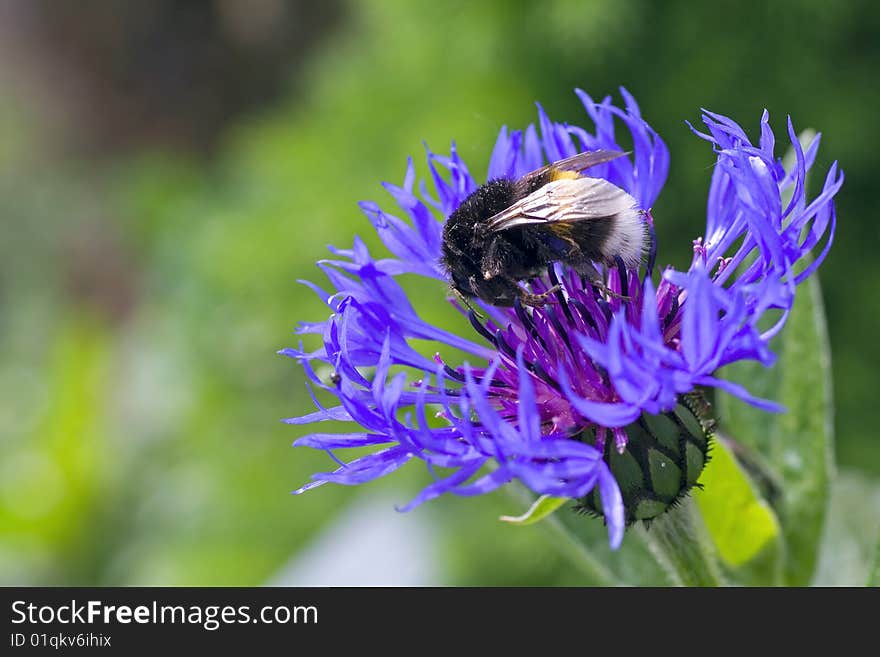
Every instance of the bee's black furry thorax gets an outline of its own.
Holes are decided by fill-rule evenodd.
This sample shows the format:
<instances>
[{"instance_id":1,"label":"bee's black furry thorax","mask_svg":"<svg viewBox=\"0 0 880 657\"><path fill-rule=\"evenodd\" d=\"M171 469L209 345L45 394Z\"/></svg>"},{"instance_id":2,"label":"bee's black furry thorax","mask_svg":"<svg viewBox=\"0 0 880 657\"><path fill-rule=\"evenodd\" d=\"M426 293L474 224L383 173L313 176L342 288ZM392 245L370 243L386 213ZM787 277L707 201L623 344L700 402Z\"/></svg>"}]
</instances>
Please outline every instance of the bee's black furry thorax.
<instances>
[{"instance_id":1,"label":"bee's black furry thorax","mask_svg":"<svg viewBox=\"0 0 880 657\"><path fill-rule=\"evenodd\" d=\"M449 217L443 231L442 261L449 274L454 289L468 297L476 296L488 300L497 305L512 305L519 293L514 281L531 277L545 268L547 262L553 258L543 241L528 228L511 229L500 233L491 231L487 223L490 218L508 208L529 190L520 190L515 182L504 179L496 179L483 185L473 192Z\"/></svg>"},{"instance_id":2,"label":"bee's black furry thorax","mask_svg":"<svg viewBox=\"0 0 880 657\"><path fill-rule=\"evenodd\" d=\"M555 262L564 263L591 280L602 283L593 262L613 267L619 259L632 268L642 254L644 225L636 214L635 200L605 181L580 177L574 172L549 166L515 180L495 179L481 186L468 196L449 217L443 229L441 262L449 275L451 288L465 298L476 297L493 305L510 306L518 299L527 305L542 306L547 295L534 295L519 284L539 275ZM586 181L579 184L572 180Z\"/></svg>"},{"instance_id":3,"label":"bee's black furry thorax","mask_svg":"<svg viewBox=\"0 0 880 657\"><path fill-rule=\"evenodd\" d=\"M488 248L497 237L487 229L487 219L507 208L516 200L514 182L504 179L497 179L482 185L463 201L459 207L451 214L444 227L443 234L442 261L450 276L453 288L466 296L479 296L481 286L488 286L483 271L484 262Z\"/></svg>"},{"instance_id":4,"label":"bee's black furry thorax","mask_svg":"<svg viewBox=\"0 0 880 657\"><path fill-rule=\"evenodd\" d=\"M494 236L485 229L486 220L509 207L516 200L514 182L504 179L496 179L481 186L467 197L450 216L444 227L443 234L443 260L451 272L455 269L456 259L464 258L478 267L482 257L483 246Z\"/></svg>"}]
</instances>

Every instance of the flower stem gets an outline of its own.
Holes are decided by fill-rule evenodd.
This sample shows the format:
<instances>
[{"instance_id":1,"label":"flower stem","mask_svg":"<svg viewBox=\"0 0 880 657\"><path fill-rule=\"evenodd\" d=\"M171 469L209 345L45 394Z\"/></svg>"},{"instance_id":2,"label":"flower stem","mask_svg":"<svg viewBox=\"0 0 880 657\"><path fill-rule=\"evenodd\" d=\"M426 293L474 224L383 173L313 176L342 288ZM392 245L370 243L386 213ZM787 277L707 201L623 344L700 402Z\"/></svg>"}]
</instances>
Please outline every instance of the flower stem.
<instances>
[{"instance_id":1,"label":"flower stem","mask_svg":"<svg viewBox=\"0 0 880 657\"><path fill-rule=\"evenodd\" d=\"M581 572L589 577L596 586L620 586L625 584L615 576L563 523L559 518L554 515L544 519L541 525L546 528L554 543L572 562Z\"/></svg>"},{"instance_id":2,"label":"flower stem","mask_svg":"<svg viewBox=\"0 0 880 657\"><path fill-rule=\"evenodd\" d=\"M663 569L672 584L678 586L702 586L715 587L729 585L717 560L715 548L691 497L684 499L679 506L653 520L649 528L639 525L632 528L633 533L640 538Z\"/></svg>"},{"instance_id":3,"label":"flower stem","mask_svg":"<svg viewBox=\"0 0 880 657\"><path fill-rule=\"evenodd\" d=\"M590 579L591 584L599 586L620 586L625 584L605 565L595 555L562 520L556 512L546 517L536 524L544 529L549 539L558 550L571 561L576 568ZM505 487L511 497L519 503L530 505L534 502L534 495L520 484L512 482Z\"/></svg>"}]
</instances>

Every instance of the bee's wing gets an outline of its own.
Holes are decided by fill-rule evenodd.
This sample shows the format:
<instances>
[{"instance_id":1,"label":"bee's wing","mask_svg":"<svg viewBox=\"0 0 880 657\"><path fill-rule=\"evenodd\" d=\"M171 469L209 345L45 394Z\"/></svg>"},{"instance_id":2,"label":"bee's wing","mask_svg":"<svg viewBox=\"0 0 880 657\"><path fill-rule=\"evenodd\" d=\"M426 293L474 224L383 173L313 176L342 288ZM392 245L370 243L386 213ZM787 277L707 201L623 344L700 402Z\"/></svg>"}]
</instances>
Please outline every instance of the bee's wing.
<instances>
[{"instance_id":1,"label":"bee's wing","mask_svg":"<svg viewBox=\"0 0 880 657\"><path fill-rule=\"evenodd\" d=\"M595 150L580 153L565 159L557 161L531 172L525 174L521 180L528 181L543 176L551 169L580 172L594 166L614 160L627 154L621 151L607 150Z\"/></svg>"},{"instance_id":2,"label":"bee's wing","mask_svg":"<svg viewBox=\"0 0 880 657\"><path fill-rule=\"evenodd\" d=\"M573 179L562 179L550 182L489 219L488 228L493 231L500 231L529 224L570 223L599 219L630 211L637 207L637 201L627 192L606 180L597 178L582 177Z\"/></svg>"}]
</instances>

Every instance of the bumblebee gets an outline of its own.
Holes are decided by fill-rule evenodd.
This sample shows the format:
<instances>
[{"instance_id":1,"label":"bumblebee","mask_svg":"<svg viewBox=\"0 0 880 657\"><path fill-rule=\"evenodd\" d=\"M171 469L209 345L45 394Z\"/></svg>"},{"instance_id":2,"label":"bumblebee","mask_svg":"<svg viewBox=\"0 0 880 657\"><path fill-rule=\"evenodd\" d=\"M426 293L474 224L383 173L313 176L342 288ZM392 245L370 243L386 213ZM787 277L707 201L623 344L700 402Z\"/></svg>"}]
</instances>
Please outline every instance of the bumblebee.
<instances>
[{"instance_id":1,"label":"bumblebee","mask_svg":"<svg viewBox=\"0 0 880 657\"><path fill-rule=\"evenodd\" d=\"M531 294L517 283L543 273L553 262L561 262L573 268L602 289L606 289L594 263L612 266L622 263L627 268L637 268L650 242L643 212L630 194L604 179L583 176L582 171L625 155L620 151L596 150L577 154L529 173L517 180L494 179L479 187L449 216L443 230L442 263L448 273L452 290L466 299L475 297L495 306L512 306L517 299L527 306L542 307L556 287L542 294Z\"/></svg>"}]
</instances>

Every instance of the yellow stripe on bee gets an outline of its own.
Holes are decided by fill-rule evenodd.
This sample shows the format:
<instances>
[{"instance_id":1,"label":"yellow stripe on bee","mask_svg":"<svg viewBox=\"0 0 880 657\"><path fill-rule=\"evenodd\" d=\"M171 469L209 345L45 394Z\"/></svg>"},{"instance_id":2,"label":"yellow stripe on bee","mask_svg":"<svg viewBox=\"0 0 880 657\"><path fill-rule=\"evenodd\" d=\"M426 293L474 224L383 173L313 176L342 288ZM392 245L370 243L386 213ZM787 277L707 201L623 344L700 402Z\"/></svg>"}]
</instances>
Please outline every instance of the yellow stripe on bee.
<instances>
[{"instance_id":1,"label":"yellow stripe on bee","mask_svg":"<svg viewBox=\"0 0 880 657\"><path fill-rule=\"evenodd\" d=\"M579 245L572 235L572 226L563 222L556 222L547 224L546 228L557 237L563 240L575 251L579 250Z\"/></svg>"},{"instance_id":2,"label":"yellow stripe on bee","mask_svg":"<svg viewBox=\"0 0 880 657\"><path fill-rule=\"evenodd\" d=\"M552 222L547 224L547 228L560 237L571 240L572 225L563 222Z\"/></svg>"},{"instance_id":3,"label":"yellow stripe on bee","mask_svg":"<svg viewBox=\"0 0 880 657\"><path fill-rule=\"evenodd\" d=\"M568 179L576 179L580 177L579 173L575 171L564 170L553 168L551 171L550 180L552 181Z\"/></svg>"}]
</instances>

